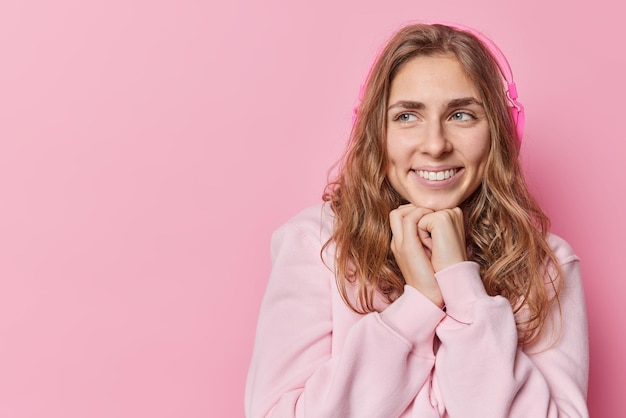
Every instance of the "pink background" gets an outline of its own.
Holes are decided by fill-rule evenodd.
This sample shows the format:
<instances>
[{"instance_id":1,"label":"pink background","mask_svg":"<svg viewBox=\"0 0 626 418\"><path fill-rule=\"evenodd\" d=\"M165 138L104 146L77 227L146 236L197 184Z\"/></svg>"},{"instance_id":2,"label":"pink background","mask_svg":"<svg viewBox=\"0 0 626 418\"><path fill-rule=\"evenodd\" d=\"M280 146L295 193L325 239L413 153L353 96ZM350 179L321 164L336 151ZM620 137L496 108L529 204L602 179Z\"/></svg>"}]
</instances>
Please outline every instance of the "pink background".
<instances>
[{"instance_id":1,"label":"pink background","mask_svg":"<svg viewBox=\"0 0 626 418\"><path fill-rule=\"evenodd\" d=\"M623 416L626 412L622 391L626 383L626 316L622 311L626 286L617 264L624 259L623 164L625 148L623 23L617 1L601 0L572 9L569 1L528 0L521 2L486 0L436 2L355 0L213 2L184 0L25 0L1 2L0 20L0 418L155 417L242 417L245 377L251 353L256 316L269 270L270 232L302 208L318 201L329 169L345 145L357 89L376 50L393 29L412 19L438 19L462 22L485 31L502 47L511 62L528 118L522 158L532 187L554 220L553 230L567 239L582 258L591 336L591 370L589 400L592 416Z\"/></svg>"}]
</instances>

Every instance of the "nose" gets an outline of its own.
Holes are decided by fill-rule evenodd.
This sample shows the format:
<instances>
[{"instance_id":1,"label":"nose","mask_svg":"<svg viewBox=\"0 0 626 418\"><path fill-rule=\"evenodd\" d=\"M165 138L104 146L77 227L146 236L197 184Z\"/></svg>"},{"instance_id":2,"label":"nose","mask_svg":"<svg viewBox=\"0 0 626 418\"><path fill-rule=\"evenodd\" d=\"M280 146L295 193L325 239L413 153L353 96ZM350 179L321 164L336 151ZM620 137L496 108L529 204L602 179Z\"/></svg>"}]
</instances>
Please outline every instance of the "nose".
<instances>
[{"instance_id":1,"label":"nose","mask_svg":"<svg viewBox=\"0 0 626 418\"><path fill-rule=\"evenodd\" d=\"M452 149L452 143L447 139L445 130L441 123L434 122L428 124L421 139L419 147L421 152L436 158L442 156Z\"/></svg>"}]
</instances>

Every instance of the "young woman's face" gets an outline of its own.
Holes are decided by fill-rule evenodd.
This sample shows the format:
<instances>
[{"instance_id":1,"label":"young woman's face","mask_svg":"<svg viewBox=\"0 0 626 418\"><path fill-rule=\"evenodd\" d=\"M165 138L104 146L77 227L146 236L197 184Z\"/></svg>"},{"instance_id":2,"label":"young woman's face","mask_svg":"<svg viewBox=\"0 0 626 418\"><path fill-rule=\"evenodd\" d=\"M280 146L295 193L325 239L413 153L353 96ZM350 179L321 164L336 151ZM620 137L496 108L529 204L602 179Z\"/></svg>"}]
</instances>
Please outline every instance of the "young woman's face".
<instances>
[{"instance_id":1,"label":"young woman's face","mask_svg":"<svg viewBox=\"0 0 626 418\"><path fill-rule=\"evenodd\" d=\"M481 183L490 148L490 134L486 113L475 87L465 74L457 59L450 55L420 56L412 59L403 65L392 82L387 110L387 145L388 157L387 178L394 189L408 201L417 206L437 210L456 207L469 197Z\"/></svg>"}]
</instances>

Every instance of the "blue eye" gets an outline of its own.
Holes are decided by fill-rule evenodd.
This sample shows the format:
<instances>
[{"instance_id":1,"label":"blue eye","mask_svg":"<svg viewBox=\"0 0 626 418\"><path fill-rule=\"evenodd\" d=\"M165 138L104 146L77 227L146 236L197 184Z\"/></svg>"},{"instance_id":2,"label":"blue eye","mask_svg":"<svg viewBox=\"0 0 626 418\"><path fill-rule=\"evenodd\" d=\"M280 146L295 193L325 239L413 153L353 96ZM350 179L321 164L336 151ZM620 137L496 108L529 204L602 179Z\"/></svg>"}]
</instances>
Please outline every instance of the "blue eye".
<instances>
[{"instance_id":1,"label":"blue eye","mask_svg":"<svg viewBox=\"0 0 626 418\"><path fill-rule=\"evenodd\" d=\"M451 116L452 121L453 120L461 121L472 120L476 118L471 114L467 112L461 111L457 111L459 112L454 112Z\"/></svg>"},{"instance_id":2,"label":"blue eye","mask_svg":"<svg viewBox=\"0 0 626 418\"><path fill-rule=\"evenodd\" d=\"M405 123L411 122L416 120L416 119L415 115L408 113L400 113L395 119L400 122Z\"/></svg>"}]
</instances>

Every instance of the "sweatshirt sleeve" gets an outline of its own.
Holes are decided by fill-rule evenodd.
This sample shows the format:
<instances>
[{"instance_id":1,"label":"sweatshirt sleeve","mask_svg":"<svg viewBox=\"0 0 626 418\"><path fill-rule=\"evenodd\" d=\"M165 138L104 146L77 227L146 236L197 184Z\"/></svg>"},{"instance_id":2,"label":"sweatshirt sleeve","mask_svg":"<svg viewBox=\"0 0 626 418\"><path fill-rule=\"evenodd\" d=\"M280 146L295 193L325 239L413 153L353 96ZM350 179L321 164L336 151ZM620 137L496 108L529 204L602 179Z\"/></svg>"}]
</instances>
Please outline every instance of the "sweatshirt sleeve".
<instances>
[{"instance_id":1,"label":"sweatshirt sleeve","mask_svg":"<svg viewBox=\"0 0 626 418\"><path fill-rule=\"evenodd\" d=\"M383 312L364 315L350 328L339 352L331 355L332 343L332 318L331 288L334 284L334 274L320 259L321 242L318 234L292 223L282 227L274 233L272 240L272 269L260 311L254 349L246 386L245 405L247 418L274 417L365 417L372 416L397 417L406 409L422 386L429 383L434 362L433 343L436 327L445 314L416 290L409 289Z\"/></svg>"},{"instance_id":2,"label":"sweatshirt sleeve","mask_svg":"<svg viewBox=\"0 0 626 418\"><path fill-rule=\"evenodd\" d=\"M480 278L477 264L470 262L459 263L436 274L446 304L448 316L439 325L436 332L441 341L436 363L434 377L441 403L445 405L447 417L521 417L588 417L586 402L588 366L587 320L578 258L568 248L555 251L561 262L563 286L558 304L554 304L546 322L545 328L538 341L527 347L518 347L515 319L510 304L502 296L488 297Z\"/></svg>"}]
</instances>

